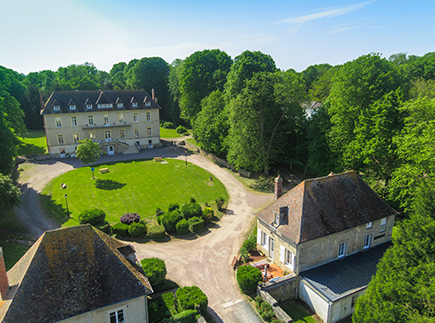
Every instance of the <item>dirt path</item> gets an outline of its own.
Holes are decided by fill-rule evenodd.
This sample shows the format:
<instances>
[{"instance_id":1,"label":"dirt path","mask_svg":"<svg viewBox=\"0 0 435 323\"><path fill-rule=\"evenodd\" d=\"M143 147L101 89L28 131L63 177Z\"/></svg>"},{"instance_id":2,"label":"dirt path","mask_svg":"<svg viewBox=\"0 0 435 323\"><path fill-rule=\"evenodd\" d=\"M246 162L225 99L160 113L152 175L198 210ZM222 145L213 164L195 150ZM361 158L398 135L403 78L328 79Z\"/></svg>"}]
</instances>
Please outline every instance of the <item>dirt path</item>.
<instances>
[{"instance_id":1,"label":"dirt path","mask_svg":"<svg viewBox=\"0 0 435 323\"><path fill-rule=\"evenodd\" d=\"M210 172L224 184L230 196L227 214L213 227L201 233L201 237L191 236L183 240L175 240L165 243L150 242L145 244L134 243L138 259L150 257L158 257L165 260L168 271L168 278L184 285L197 285L205 292L209 299L209 309L218 322L260 322L253 311L244 301L234 279L234 273L230 265L232 259L236 254L251 227L255 220L253 215L254 211L272 202L273 194L262 194L253 192L244 187L232 174L199 155L188 155L188 161L197 165ZM64 162L56 161L39 164L24 171L22 175L24 191L22 204L17 211L17 215L25 220L27 224L31 223L31 232L35 236L45 229L52 229L58 226L48 219L39 205L38 194L51 179L80 165L78 160L69 160ZM100 161L104 162L107 157L111 161L130 159L150 158L154 156L184 159L184 151L178 148L171 147L153 150L134 155L106 157Z\"/></svg>"}]
</instances>

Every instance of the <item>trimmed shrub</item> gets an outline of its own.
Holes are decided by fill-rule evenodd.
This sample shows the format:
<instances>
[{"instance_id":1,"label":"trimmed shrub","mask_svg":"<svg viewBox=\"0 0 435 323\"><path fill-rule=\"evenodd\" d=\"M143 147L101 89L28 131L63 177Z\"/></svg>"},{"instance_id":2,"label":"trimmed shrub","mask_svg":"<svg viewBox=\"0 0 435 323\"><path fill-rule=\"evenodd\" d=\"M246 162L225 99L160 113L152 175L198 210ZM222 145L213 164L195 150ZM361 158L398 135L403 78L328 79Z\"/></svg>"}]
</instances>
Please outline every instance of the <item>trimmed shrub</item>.
<instances>
[{"instance_id":1,"label":"trimmed shrub","mask_svg":"<svg viewBox=\"0 0 435 323\"><path fill-rule=\"evenodd\" d=\"M245 265L238 268L236 278L237 276L237 281L240 288L243 293L249 295L254 294L256 290L258 283L262 280L262 276L261 271L257 268L250 265Z\"/></svg>"},{"instance_id":2,"label":"trimmed shrub","mask_svg":"<svg viewBox=\"0 0 435 323\"><path fill-rule=\"evenodd\" d=\"M181 209L181 213L182 213L184 218L187 219L194 217L201 217L202 215L202 210L200 205L196 203L186 203L188 204L184 204Z\"/></svg>"},{"instance_id":3,"label":"trimmed shrub","mask_svg":"<svg viewBox=\"0 0 435 323\"><path fill-rule=\"evenodd\" d=\"M129 225L133 223L138 223L140 220L140 215L136 213L128 213L121 216L120 221L122 223Z\"/></svg>"},{"instance_id":4,"label":"trimmed shrub","mask_svg":"<svg viewBox=\"0 0 435 323\"><path fill-rule=\"evenodd\" d=\"M148 301L149 315L149 321L152 322L159 322L165 320L163 319L168 319L172 316L166 305L162 297L160 296L159 296Z\"/></svg>"},{"instance_id":5,"label":"trimmed shrub","mask_svg":"<svg viewBox=\"0 0 435 323\"><path fill-rule=\"evenodd\" d=\"M223 206L225 202L225 199L222 197L220 197L216 199L216 202L218 210L222 210Z\"/></svg>"},{"instance_id":6,"label":"trimmed shrub","mask_svg":"<svg viewBox=\"0 0 435 323\"><path fill-rule=\"evenodd\" d=\"M210 223L214 215L214 213L213 209L209 207L205 207L203 210L202 216L204 220L206 223Z\"/></svg>"},{"instance_id":7,"label":"trimmed shrub","mask_svg":"<svg viewBox=\"0 0 435 323\"><path fill-rule=\"evenodd\" d=\"M261 317L267 322L271 322L275 320L276 320L275 315L275 314L271 305L263 300L259 295L255 299L255 304L258 311ZM278 322L280 322L279 319Z\"/></svg>"},{"instance_id":8,"label":"trimmed shrub","mask_svg":"<svg viewBox=\"0 0 435 323\"><path fill-rule=\"evenodd\" d=\"M127 236L128 234L128 225L123 223L121 223L119 222L112 226L111 230L113 234L116 234L122 236Z\"/></svg>"},{"instance_id":9,"label":"trimmed shrub","mask_svg":"<svg viewBox=\"0 0 435 323\"><path fill-rule=\"evenodd\" d=\"M204 228L204 221L202 218L198 217L193 217L188 220L189 228L190 231L194 233L198 232L199 231Z\"/></svg>"},{"instance_id":10,"label":"trimmed shrub","mask_svg":"<svg viewBox=\"0 0 435 323\"><path fill-rule=\"evenodd\" d=\"M180 211L178 210L174 210L174 211L166 213L162 216L161 223L165 228L166 232L175 232L176 230L176 224L183 218Z\"/></svg>"},{"instance_id":11,"label":"trimmed shrub","mask_svg":"<svg viewBox=\"0 0 435 323\"><path fill-rule=\"evenodd\" d=\"M176 229L177 233L181 234L185 234L189 233L189 224L188 220L187 220L183 218L176 224Z\"/></svg>"},{"instance_id":12,"label":"trimmed shrub","mask_svg":"<svg viewBox=\"0 0 435 323\"><path fill-rule=\"evenodd\" d=\"M256 248L257 238L255 235L250 235L247 240L245 240L243 244L241 249L245 249L246 251L250 251L255 249Z\"/></svg>"},{"instance_id":13,"label":"trimmed shrub","mask_svg":"<svg viewBox=\"0 0 435 323\"><path fill-rule=\"evenodd\" d=\"M183 134L187 132L187 129L183 126L181 125L176 128L176 132L180 134Z\"/></svg>"},{"instance_id":14,"label":"trimmed shrub","mask_svg":"<svg viewBox=\"0 0 435 323\"><path fill-rule=\"evenodd\" d=\"M172 315L176 315L178 312L176 308L174 295L173 294L172 292L167 292L161 295L161 296L168 309L171 314Z\"/></svg>"},{"instance_id":15,"label":"trimmed shrub","mask_svg":"<svg viewBox=\"0 0 435 323\"><path fill-rule=\"evenodd\" d=\"M103 232L107 234L110 234L111 232L111 228L110 224L106 221L103 221L105 222L99 224L95 226L97 228Z\"/></svg>"},{"instance_id":16,"label":"trimmed shrub","mask_svg":"<svg viewBox=\"0 0 435 323\"><path fill-rule=\"evenodd\" d=\"M162 128L167 129L172 129L174 128L174 124L171 122L164 122L162 126Z\"/></svg>"},{"instance_id":17,"label":"trimmed shrub","mask_svg":"<svg viewBox=\"0 0 435 323\"><path fill-rule=\"evenodd\" d=\"M148 237L151 239L162 239L166 237L165 232L165 227L162 225L158 225L154 224L148 228Z\"/></svg>"},{"instance_id":18,"label":"trimmed shrub","mask_svg":"<svg viewBox=\"0 0 435 323\"><path fill-rule=\"evenodd\" d=\"M143 235L146 234L146 228L143 224L135 222L128 226L128 233L133 237L138 237Z\"/></svg>"},{"instance_id":19,"label":"trimmed shrub","mask_svg":"<svg viewBox=\"0 0 435 323\"><path fill-rule=\"evenodd\" d=\"M195 323L197 322L196 315L198 315L198 314L196 310L187 310L182 312L181 312L171 318L169 322L178 323Z\"/></svg>"},{"instance_id":20,"label":"trimmed shrub","mask_svg":"<svg viewBox=\"0 0 435 323\"><path fill-rule=\"evenodd\" d=\"M171 212L175 210L180 208L178 203L173 203L169 204L168 208L168 212Z\"/></svg>"},{"instance_id":21,"label":"trimmed shrub","mask_svg":"<svg viewBox=\"0 0 435 323\"><path fill-rule=\"evenodd\" d=\"M140 262L145 274L149 281L151 285L157 285L162 283L165 279L167 273L166 266L164 260L157 258L153 257L155 258L146 258L141 260L141 262Z\"/></svg>"},{"instance_id":22,"label":"trimmed shrub","mask_svg":"<svg viewBox=\"0 0 435 323\"><path fill-rule=\"evenodd\" d=\"M79 220L80 224L86 224L88 223L94 226L104 223L105 219L105 215L106 216L104 211L100 209L93 208L93 209L86 210L80 213L79 216Z\"/></svg>"},{"instance_id":23,"label":"trimmed shrub","mask_svg":"<svg viewBox=\"0 0 435 323\"><path fill-rule=\"evenodd\" d=\"M180 288L176 291L176 297L178 308L182 310L194 309L196 305L199 305L200 309L202 313L206 313L208 304L208 298L199 287L195 286L188 286Z\"/></svg>"},{"instance_id":24,"label":"trimmed shrub","mask_svg":"<svg viewBox=\"0 0 435 323\"><path fill-rule=\"evenodd\" d=\"M165 213L162 209L158 208L157 208L155 213L157 217L164 214Z\"/></svg>"}]
</instances>

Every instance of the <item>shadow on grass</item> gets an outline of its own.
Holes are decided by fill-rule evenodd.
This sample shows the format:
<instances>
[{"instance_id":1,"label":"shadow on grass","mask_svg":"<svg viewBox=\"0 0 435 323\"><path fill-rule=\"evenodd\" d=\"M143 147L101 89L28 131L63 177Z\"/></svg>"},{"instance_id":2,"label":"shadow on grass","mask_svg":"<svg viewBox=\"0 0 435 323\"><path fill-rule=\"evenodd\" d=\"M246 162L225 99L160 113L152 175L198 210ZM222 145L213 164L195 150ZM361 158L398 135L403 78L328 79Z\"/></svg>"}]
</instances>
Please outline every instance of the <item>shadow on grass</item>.
<instances>
[{"instance_id":1,"label":"shadow on grass","mask_svg":"<svg viewBox=\"0 0 435 323\"><path fill-rule=\"evenodd\" d=\"M97 178L95 184L96 188L104 190L114 190L123 188L126 184L125 183L121 183L113 180L107 179L104 180L98 179Z\"/></svg>"},{"instance_id":2,"label":"shadow on grass","mask_svg":"<svg viewBox=\"0 0 435 323\"><path fill-rule=\"evenodd\" d=\"M42 155L46 154L46 149L42 147L32 144L25 144L23 143L18 146L18 154L21 155Z\"/></svg>"},{"instance_id":3,"label":"shadow on grass","mask_svg":"<svg viewBox=\"0 0 435 323\"><path fill-rule=\"evenodd\" d=\"M42 193L39 197L42 208L46 211L49 216L55 219L58 223L62 224L69 220L66 208L63 207L63 205L57 203L53 200L51 196L43 194Z\"/></svg>"}]
</instances>

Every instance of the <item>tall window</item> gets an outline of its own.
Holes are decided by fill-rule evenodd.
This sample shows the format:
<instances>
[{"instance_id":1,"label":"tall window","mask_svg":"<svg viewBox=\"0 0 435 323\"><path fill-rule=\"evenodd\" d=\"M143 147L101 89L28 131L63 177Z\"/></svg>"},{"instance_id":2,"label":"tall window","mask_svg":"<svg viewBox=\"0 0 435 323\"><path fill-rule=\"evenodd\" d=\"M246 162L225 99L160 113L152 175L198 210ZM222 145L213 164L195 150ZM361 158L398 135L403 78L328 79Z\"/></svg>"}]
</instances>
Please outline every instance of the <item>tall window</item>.
<instances>
[{"instance_id":1,"label":"tall window","mask_svg":"<svg viewBox=\"0 0 435 323\"><path fill-rule=\"evenodd\" d=\"M290 250L286 249L285 250L285 264L288 265L292 266L293 264L293 254Z\"/></svg>"},{"instance_id":2,"label":"tall window","mask_svg":"<svg viewBox=\"0 0 435 323\"><path fill-rule=\"evenodd\" d=\"M152 129L151 128L147 128L147 136L150 137L152 136Z\"/></svg>"},{"instance_id":3,"label":"tall window","mask_svg":"<svg viewBox=\"0 0 435 323\"><path fill-rule=\"evenodd\" d=\"M123 130L120 130L119 135L120 135L120 139L124 139L125 137L125 130L121 129Z\"/></svg>"},{"instance_id":4,"label":"tall window","mask_svg":"<svg viewBox=\"0 0 435 323\"><path fill-rule=\"evenodd\" d=\"M134 132L135 138L139 138L140 137L139 130L140 129L134 129Z\"/></svg>"},{"instance_id":5,"label":"tall window","mask_svg":"<svg viewBox=\"0 0 435 323\"><path fill-rule=\"evenodd\" d=\"M121 112L118 116L119 123L124 123L124 114L122 113Z\"/></svg>"},{"instance_id":6,"label":"tall window","mask_svg":"<svg viewBox=\"0 0 435 323\"><path fill-rule=\"evenodd\" d=\"M280 215L276 212L274 212L274 225L277 226L280 224Z\"/></svg>"},{"instance_id":7,"label":"tall window","mask_svg":"<svg viewBox=\"0 0 435 323\"><path fill-rule=\"evenodd\" d=\"M138 113L134 113L133 116L133 120L134 122L138 122Z\"/></svg>"},{"instance_id":8,"label":"tall window","mask_svg":"<svg viewBox=\"0 0 435 323\"><path fill-rule=\"evenodd\" d=\"M261 245L264 245L262 246L266 245L268 236L267 235L265 232L261 232Z\"/></svg>"},{"instance_id":9,"label":"tall window","mask_svg":"<svg viewBox=\"0 0 435 323\"><path fill-rule=\"evenodd\" d=\"M364 238L364 244L363 248L366 249L370 247L371 235L372 234L366 234Z\"/></svg>"},{"instance_id":10,"label":"tall window","mask_svg":"<svg viewBox=\"0 0 435 323\"><path fill-rule=\"evenodd\" d=\"M150 112L146 112L146 120L147 122L151 121L151 113Z\"/></svg>"},{"instance_id":11,"label":"tall window","mask_svg":"<svg viewBox=\"0 0 435 323\"><path fill-rule=\"evenodd\" d=\"M64 141L63 134L58 134L58 143L59 145L63 145L64 143Z\"/></svg>"},{"instance_id":12,"label":"tall window","mask_svg":"<svg viewBox=\"0 0 435 323\"><path fill-rule=\"evenodd\" d=\"M61 128L62 127L62 123L60 118L56 118L55 121L56 126L57 128Z\"/></svg>"},{"instance_id":13,"label":"tall window","mask_svg":"<svg viewBox=\"0 0 435 323\"><path fill-rule=\"evenodd\" d=\"M78 133L74 133L73 136L73 141L74 143L78 143L80 139L79 138L79 134Z\"/></svg>"},{"instance_id":14,"label":"tall window","mask_svg":"<svg viewBox=\"0 0 435 323\"><path fill-rule=\"evenodd\" d=\"M125 322L124 313L123 309L120 310L109 313L110 323L123 323Z\"/></svg>"},{"instance_id":15,"label":"tall window","mask_svg":"<svg viewBox=\"0 0 435 323\"><path fill-rule=\"evenodd\" d=\"M92 115L90 116L88 116L88 123L90 126L94 125L94 120Z\"/></svg>"},{"instance_id":16,"label":"tall window","mask_svg":"<svg viewBox=\"0 0 435 323\"><path fill-rule=\"evenodd\" d=\"M108 115L104 115L103 120L104 118L104 125L108 125L109 123L109 116Z\"/></svg>"},{"instance_id":17,"label":"tall window","mask_svg":"<svg viewBox=\"0 0 435 323\"><path fill-rule=\"evenodd\" d=\"M77 119L74 115L73 117L72 115L71 120L72 127L77 127Z\"/></svg>"},{"instance_id":18,"label":"tall window","mask_svg":"<svg viewBox=\"0 0 435 323\"><path fill-rule=\"evenodd\" d=\"M111 141L111 132L110 130L106 130L105 133L105 140L107 141Z\"/></svg>"},{"instance_id":19,"label":"tall window","mask_svg":"<svg viewBox=\"0 0 435 323\"><path fill-rule=\"evenodd\" d=\"M346 250L347 242L342 242L341 244L340 242L338 254L338 258L344 257L346 253Z\"/></svg>"},{"instance_id":20,"label":"tall window","mask_svg":"<svg viewBox=\"0 0 435 323\"><path fill-rule=\"evenodd\" d=\"M381 228L380 226L380 232L382 232L386 231L386 228L387 218L382 218L380 224Z\"/></svg>"}]
</instances>

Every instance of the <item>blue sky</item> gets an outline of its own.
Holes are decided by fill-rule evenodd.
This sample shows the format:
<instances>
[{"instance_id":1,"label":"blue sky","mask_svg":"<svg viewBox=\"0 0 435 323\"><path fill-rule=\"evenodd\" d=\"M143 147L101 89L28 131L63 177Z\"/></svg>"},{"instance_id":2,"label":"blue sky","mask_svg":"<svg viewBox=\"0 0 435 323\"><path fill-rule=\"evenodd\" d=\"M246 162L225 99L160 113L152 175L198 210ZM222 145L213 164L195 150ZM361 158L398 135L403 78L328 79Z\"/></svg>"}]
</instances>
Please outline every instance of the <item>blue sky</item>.
<instances>
[{"instance_id":1,"label":"blue sky","mask_svg":"<svg viewBox=\"0 0 435 323\"><path fill-rule=\"evenodd\" d=\"M280 69L285 70L292 68L300 72L311 65L325 63L337 65L372 52L380 53L385 57L401 52L421 56L428 52L435 51L434 35L435 29L435 1L384 0L362 1L345 0L337 1L313 0L307 1L293 0L267 1L223 0L217 1L129 0L0 0L0 65L25 74L46 69L55 70L61 66L91 62L99 69L109 71L114 64L137 58L158 56L170 63L177 58L183 59L196 51L215 48L225 51L233 58L246 50L259 51L271 55Z\"/></svg>"}]
</instances>

